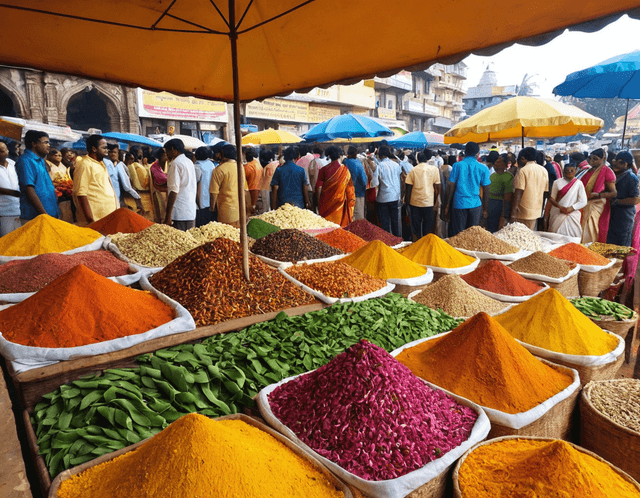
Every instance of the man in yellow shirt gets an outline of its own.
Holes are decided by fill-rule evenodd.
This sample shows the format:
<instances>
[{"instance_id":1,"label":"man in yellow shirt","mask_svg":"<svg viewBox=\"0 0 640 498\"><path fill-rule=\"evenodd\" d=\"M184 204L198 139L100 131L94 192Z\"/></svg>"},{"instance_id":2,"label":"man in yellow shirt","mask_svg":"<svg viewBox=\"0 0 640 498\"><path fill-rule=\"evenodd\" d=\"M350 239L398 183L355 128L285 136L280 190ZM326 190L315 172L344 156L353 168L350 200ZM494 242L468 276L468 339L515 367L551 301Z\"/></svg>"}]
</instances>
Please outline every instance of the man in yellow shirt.
<instances>
[{"instance_id":1,"label":"man in yellow shirt","mask_svg":"<svg viewBox=\"0 0 640 498\"><path fill-rule=\"evenodd\" d=\"M213 213L217 204L218 210L218 221L235 227L239 227L240 215L238 193L237 156L237 151L235 145L227 144L221 149L221 164L215 168L212 174L210 186L210 209ZM249 196L248 188L243 168L241 181L244 185L246 204L247 208L251 206Z\"/></svg>"},{"instance_id":2,"label":"man in yellow shirt","mask_svg":"<svg viewBox=\"0 0 640 498\"><path fill-rule=\"evenodd\" d=\"M73 197L77 208L78 219L87 223L91 223L108 215L120 206L110 179L107 168L103 161L108 153L107 142L101 135L92 135L86 139L87 154L80 163L76 165L74 173Z\"/></svg>"}]
</instances>

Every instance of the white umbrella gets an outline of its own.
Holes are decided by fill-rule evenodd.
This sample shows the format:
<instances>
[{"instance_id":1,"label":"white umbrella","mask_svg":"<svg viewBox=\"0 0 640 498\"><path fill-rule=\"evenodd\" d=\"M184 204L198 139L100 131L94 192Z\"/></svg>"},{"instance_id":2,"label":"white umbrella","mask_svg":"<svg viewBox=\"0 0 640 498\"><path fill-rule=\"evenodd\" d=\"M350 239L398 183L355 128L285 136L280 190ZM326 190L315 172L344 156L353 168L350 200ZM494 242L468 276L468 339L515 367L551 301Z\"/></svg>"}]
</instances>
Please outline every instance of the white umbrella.
<instances>
[{"instance_id":1,"label":"white umbrella","mask_svg":"<svg viewBox=\"0 0 640 498\"><path fill-rule=\"evenodd\" d=\"M184 144L185 148L193 150L208 145L200 139L188 135L176 134L172 135L160 134L151 136L153 139L157 140L163 144L172 139L180 139Z\"/></svg>"}]
</instances>

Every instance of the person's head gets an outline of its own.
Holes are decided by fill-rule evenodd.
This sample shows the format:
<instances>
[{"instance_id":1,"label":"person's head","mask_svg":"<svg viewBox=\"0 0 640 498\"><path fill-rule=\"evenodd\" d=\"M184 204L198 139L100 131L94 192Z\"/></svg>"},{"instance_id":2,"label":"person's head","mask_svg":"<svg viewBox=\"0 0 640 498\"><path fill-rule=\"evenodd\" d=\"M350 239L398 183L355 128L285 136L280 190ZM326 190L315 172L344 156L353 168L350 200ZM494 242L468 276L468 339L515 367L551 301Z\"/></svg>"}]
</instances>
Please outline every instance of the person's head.
<instances>
[{"instance_id":1,"label":"person's head","mask_svg":"<svg viewBox=\"0 0 640 498\"><path fill-rule=\"evenodd\" d=\"M163 164L167 162L167 157L166 152L164 148L160 148L156 150L154 155L155 159L159 161L160 165L165 165Z\"/></svg>"},{"instance_id":2,"label":"person's head","mask_svg":"<svg viewBox=\"0 0 640 498\"><path fill-rule=\"evenodd\" d=\"M62 148L60 151L62 156L62 160L63 164L68 167L72 165L73 163L74 156L72 156L72 152L71 149L67 148Z\"/></svg>"},{"instance_id":3,"label":"person's head","mask_svg":"<svg viewBox=\"0 0 640 498\"><path fill-rule=\"evenodd\" d=\"M525 147L519 152L518 157L518 166L522 166L529 162L536 162L537 151L538 152L535 148L531 147Z\"/></svg>"},{"instance_id":4,"label":"person's head","mask_svg":"<svg viewBox=\"0 0 640 498\"><path fill-rule=\"evenodd\" d=\"M50 147L50 142L48 134L42 131L30 130L26 132L24 139L25 141L26 148L37 154L40 157L44 158L48 154Z\"/></svg>"},{"instance_id":5,"label":"person's head","mask_svg":"<svg viewBox=\"0 0 640 498\"><path fill-rule=\"evenodd\" d=\"M614 171L619 172L623 172L632 167L634 162L632 154L627 151L620 151L616 156L612 164Z\"/></svg>"},{"instance_id":6,"label":"person's head","mask_svg":"<svg viewBox=\"0 0 640 498\"><path fill-rule=\"evenodd\" d=\"M9 156L17 158L20 154L20 149L21 145L20 142L11 141L6 145L8 146Z\"/></svg>"},{"instance_id":7,"label":"person's head","mask_svg":"<svg viewBox=\"0 0 640 498\"><path fill-rule=\"evenodd\" d=\"M494 170L498 173L503 173L508 167L509 163L509 159L508 154L504 153L506 154L499 154L497 158L494 160L493 164Z\"/></svg>"},{"instance_id":8,"label":"person's head","mask_svg":"<svg viewBox=\"0 0 640 498\"><path fill-rule=\"evenodd\" d=\"M295 161L299 158L299 151L298 147L292 146L290 146L285 149L283 153L284 162Z\"/></svg>"},{"instance_id":9,"label":"person's head","mask_svg":"<svg viewBox=\"0 0 640 498\"><path fill-rule=\"evenodd\" d=\"M593 151L589 154L588 161L591 167L596 168L600 167L604 163L605 159L605 153L604 149L600 148Z\"/></svg>"},{"instance_id":10,"label":"person's head","mask_svg":"<svg viewBox=\"0 0 640 498\"><path fill-rule=\"evenodd\" d=\"M353 159L355 159L356 158L358 154L358 150L355 146L351 145L348 148L347 153L347 157Z\"/></svg>"},{"instance_id":11,"label":"person's head","mask_svg":"<svg viewBox=\"0 0 640 498\"><path fill-rule=\"evenodd\" d=\"M517 160L517 159L514 153L510 151L511 152L507 152L508 159L508 163L510 166L516 164Z\"/></svg>"},{"instance_id":12,"label":"person's head","mask_svg":"<svg viewBox=\"0 0 640 498\"><path fill-rule=\"evenodd\" d=\"M320 147L316 147L314 148L313 148L312 152L314 155L316 154L321 157L323 156L323 151Z\"/></svg>"},{"instance_id":13,"label":"person's head","mask_svg":"<svg viewBox=\"0 0 640 498\"><path fill-rule=\"evenodd\" d=\"M423 161L418 160L420 161L418 162L426 162L432 158L433 156L434 158L434 153L432 150L425 148L422 152L424 155L426 159Z\"/></svg>"},{"instance_id":14,"label":"person's head","mask_svg":"<svg viewBox=\"0 0 640 498\"><path fill-rule=\"evenodd\" d=\"M563 174L565 179L567 180L571 180L575 177L577 169L577 165L573 163L568 163L564 166L563 170Z\"/></svg>"},{"instance_id":15,"label":"person's head","mask_svg":"<svg viewBox=\"0 0 640 498\"><path fill-rule=\"evenodd\" d=\"M486 163L494 166L495 162L500 155L497 150L491 150L487 157Z\"/></svg>"},{"instance_id":16,"label":"person's head","mask_svg":"<svg viewBox=\"0 0 640 498\"><path fill-rule=\"evenodd\" d=\"M413 153L411 153L407 155L407 160L412 166L416 166L417 164L416 155Z\"/></svg>"},{"instance_id":17,"label":"person's head","mask_svg":"<svg viewBox=\"0 0 640 498\"><path fill-rule=\"evenodd\" d=\"M339 160L340 158L343 154L343 152L339 147L335 146L329 146L325 151L325 153L329 159L333 162Z\"/></svg>"},{"instance_id":18,"label":"person's head","mask_svg":"<svg viewBox=\"0 0 640 498\"><path fill-rule=\"evenodd\" d=\"M89 156L98 161L101 161L107 156L108 152L107 142L105 138L100 135L95 134L88 137L85 141L86 145L86 149Z\"/></svg>"},{"instance_id":19,"label":"person's head","mask_svg":"<svg viewBox=\"0 0 640 498\"><path fill-rule=\"evenodd\" d=\"M536 159L535 160L538 165L543 166L545 165L545 156L543 152L541 151L537 151L536 155Z\"/></svg>"},{"instance_id":20,"label":"person's head","mask_svg":"<svg viewBox=\"0 0 640 498\"><path fill-rule=\"evenodd\" d=\"M222 147L226 144L221 142L210 147L211 153L211 157L215 160L213 161L220 162L221 160L221 153Z\"/></svg>"},{"instance_id":21,"label":"person's head","mask_svg":"<svg viewBox=\"0 0 640 498\"><path fill-rule=\"evenodd\" d=\"M171 161L180 155L185 153L185 149L184 144L181 139L174 138L166 142L163 146L166 152L168 160Z\"/></svg>"},{"instance_id":22,"label":"person's head","mask_svg":"<svg viewBox=\"0 0 640 498\"><path fill-rule=\"evenodd\" d=\"M60 151L58 150L59 149L51 148L47 156L47 160L48 160L57 166L59 165L62 159L62 155Z\"/></svg>"},{"instance_id":23,"label":"person's head","mask_svg":"<svg viewBox=\"0 0 640 498\"><path fill-rule=\"evenodd\" d=\"M559 164L563 161L563 156L560 154L555 154L553 158L553 161Z\"/></svg>"},{"instance_id":24,"label":"person's head","mask_svg":"<svg viewBox=\"0 0 640 498\"><path fill-rule=\"evenodd\" d=\"M263 149L260 153L260 162L263 167L265 166L269 163L274 160L275 156L274 152L271 150L267 149Z\"/></svg>"},{"instance_id":25,"label":"person's head","mask_svg":"<svg viewBox=\"0 0 640 498\"><path fill-rule=\"evenodd\" d=\"M254 160L257 156L257 152L251 147L245 147L244 150L244 154L247 162L250 162Z\"/></svg>"},{"instance_id":26,"label":"person's head","mask_svg":"<svg viewBox=\"0 0 640 498\"><path fill-rule=\"evenodd\" d=\"M468 157L473 157L477 156L480 150L480 149L477 143L473 142L468 142L465 146L465 156Z\"/></svg>"},{"instance_id":27,"label":"person's head","mask_svg":"<svg viewBox=\"0 0 640 498\"><path fill-rule=\"evenodd\" d=\"M119 162L120 152L120 150L118 144L109 144L107 145L108 151L108 158L115 164Z\"/></svg>"},{"instance_id":28,"label":"person's head","mask_svg":"<svg viewBox=\"0 0 640 498\"><path fill-rule=\"evenodd\" d=\"M457 156L453 155L449 155L447 158L447 164L451 166L453 166L457 161Z\"/></svg>"},{"instance_id":29,"label":"person's head","mask_svg":"<svg viewBox=\"0 0 640 498\"><path fill-rule=\"evenodd\" d=\"M418 163L425 163L428 161L427 154L426 155L425 151L420 151L419 153L418 151L417 157Z\"/></svg>"},{"instance_id":30,"label":"person's head","mask_svg":"<svg viewBox=\"0 0 640 498\"><path fill-rule=\"evenodd\" d=\"M303 157L309 153L310 153L310 148L304 145L302 145L297 147L299 148L299 153L300 157Z\"/></svg>"},{"instance_id":31,"label":"person's head","mask_svg":"<svg viewBox=\"0 0 640 498\"><path fill-rule=\"evenodd\" d=\"M3 140L0 140L0 163L3 164L5 163L9 155L9 150L7 142Z\"/></svg>"},{"instance_id":32,"label":"person's head","mask_svg":"<svg viewBox=\"0 0 640 498\"><path fill-rule=\"evenodd\" d=\"M222 161L229 160L237 160L237 150L235 146L231 144L225 144L222 148L220 152L221 159Z\"/></svg>"},{"instance_id":33,"label":"person's head","mask_svg":"<svg viewBox=\"0 0 640 498\"><path fill-rule=\"evenodd\" d=\"M584 161L584 155L580 152L574 152L570 154L569 159L570 157L570 162L573 163L578 166L579 165Z\"/></svg>"},{"instance_id":34,"label":"person's head","mask_svg":"<svg viewBox=\"0 0 640 498\"><path fill-rule=\"evenodd\" d=\"M210 151L209 147L205 146L201 146L196 149L195 154L195 159L198 161L206 161L210 156Z\"/></svg>"},{"instance_id":35,"label":"person's head","mask_svg":"<svg viewBox=\"0 0 640 498\"><path fill-rule=\"evenodd\" d=\"M126 153L124 161L126 166L128 166L136 161L136 159L134 155L130 152L129 152L127 153Z\"/></svg>"},{"instance_id":36,"label":"person's head","mask_svg":"<svg viewBox=\"0 0 640 498\"><path fill-rule=\"evenodd\" d=\"M143 151L140 147L136 146L130 148L130 153L135 157L135 161L140 162L142 162L144 155Z\"/></svg>"},{"instance_id":37,"label":"person's head","mask_svg":"<svg viewBox=\"0 0 640 498\"><path fill-rule=\"evenodd\" d=\"M378 150L378 155L380 159L390 158L391 156L391 152L388 146L384 145L382 145Z\"/></svg>"},{"instance_id":38,"label":"person's head","mask_svg":"<svg viewBox=\"0 0 640 498\"><path fill-rule=\"evenodd\" d=\"M400 149L396 149L396 156L400 161L404 161L406 156L405 155L404 151Z\"/></svg>"}]
</instances>

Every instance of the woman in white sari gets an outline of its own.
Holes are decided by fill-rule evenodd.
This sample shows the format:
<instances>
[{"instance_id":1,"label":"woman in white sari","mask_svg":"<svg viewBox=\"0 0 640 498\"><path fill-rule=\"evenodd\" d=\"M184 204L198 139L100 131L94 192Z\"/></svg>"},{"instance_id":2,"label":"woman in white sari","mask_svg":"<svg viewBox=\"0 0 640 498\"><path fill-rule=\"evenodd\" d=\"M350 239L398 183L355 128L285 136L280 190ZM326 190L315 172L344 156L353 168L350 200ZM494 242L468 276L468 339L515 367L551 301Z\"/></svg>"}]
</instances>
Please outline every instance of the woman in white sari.
<instances>
[{"instance_id":1,"label":"woman in white sari","mask_svg":"<svg viewBox=\"0 0 640 498\"><path fill-rule=\"evenodd\" d=\"M549 201L552 206L549 215L549 231L560 234L580 238L582 237L581 218L580 210L587 205L587 197L584 185L581 181L575 178L576 168L574 164L569 164L564 167L564 176L553 184Z\"/></svg>"}]
</instances>

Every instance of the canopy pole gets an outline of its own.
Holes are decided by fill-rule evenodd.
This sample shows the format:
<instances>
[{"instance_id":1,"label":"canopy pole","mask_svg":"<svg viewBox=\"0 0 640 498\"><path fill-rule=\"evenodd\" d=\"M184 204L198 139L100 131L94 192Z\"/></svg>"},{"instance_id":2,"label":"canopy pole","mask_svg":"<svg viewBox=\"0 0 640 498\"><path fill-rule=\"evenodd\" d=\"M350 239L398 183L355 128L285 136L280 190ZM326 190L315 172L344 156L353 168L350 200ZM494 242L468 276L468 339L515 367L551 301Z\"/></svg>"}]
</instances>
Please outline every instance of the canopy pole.
<instances>
[{"instance_id":1,"label":"canopy pole","mask_svg":"<svg viewBox=\"0 0 640 498\"><path fill-rule=\"evenodd\" d=\"M244 276L250 282L247 232L246 227L246 207L243 177L242 148L242 142L240 110L239 75L237 45L237 40L238 36L235 18L235 0L228 0L231 49L234 100L233 104L234 112L234 123L235 139L237 151L237 168L238 188L240 235L240 242L242 249L242 264Z\"/></svg>"},{"instance_id":2,"label":"canopy pole","mask_svg":"<svg viewBox=\"0 0 640 498\"><path fill-rule=\"evenodd\" d=\"M627 98L627 101L625 115L623 130L622 141L622 148L624 148L624 143L626 131L627 122L629 105L629 98Z\"/></svg>"},{"instance_id":3,"label":"canopy pole","mask_svg":"<svg viewBox=\"0 0 640 498\"><path fill-rule=\"evenodd\" d=\"M524 126L522 126L521 143L521 147L524 148Z\"/></svg>"}]
</instances>

